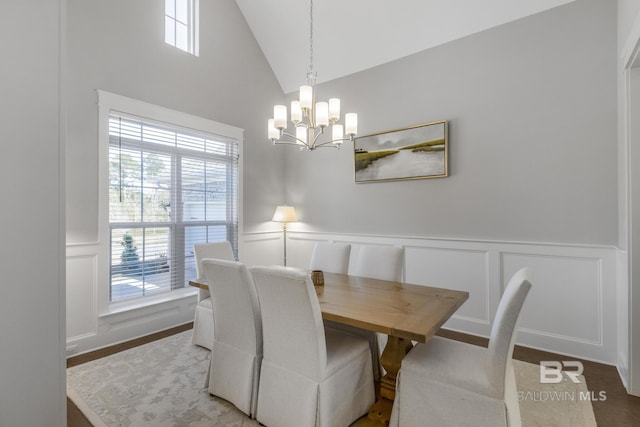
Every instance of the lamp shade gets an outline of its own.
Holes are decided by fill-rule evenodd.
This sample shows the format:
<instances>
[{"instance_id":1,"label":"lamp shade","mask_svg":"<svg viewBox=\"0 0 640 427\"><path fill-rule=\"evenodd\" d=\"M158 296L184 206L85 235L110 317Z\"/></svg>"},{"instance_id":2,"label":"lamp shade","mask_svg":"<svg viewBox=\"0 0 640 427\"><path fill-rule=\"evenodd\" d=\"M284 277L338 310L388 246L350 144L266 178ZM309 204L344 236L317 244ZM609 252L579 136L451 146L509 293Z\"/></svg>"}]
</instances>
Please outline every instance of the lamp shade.
<instances>
[{"instance_id":1,"label":"lamp shade","mask_svg":"<svg viewBox=\"0 0 640 427\"><path fill-rule=\"evenodd\" d=\"M280 205L282 206L277 206L273 216L272 221L277 222L294 222L298 221L294 206Z\"/></svg>"}]
</instances>

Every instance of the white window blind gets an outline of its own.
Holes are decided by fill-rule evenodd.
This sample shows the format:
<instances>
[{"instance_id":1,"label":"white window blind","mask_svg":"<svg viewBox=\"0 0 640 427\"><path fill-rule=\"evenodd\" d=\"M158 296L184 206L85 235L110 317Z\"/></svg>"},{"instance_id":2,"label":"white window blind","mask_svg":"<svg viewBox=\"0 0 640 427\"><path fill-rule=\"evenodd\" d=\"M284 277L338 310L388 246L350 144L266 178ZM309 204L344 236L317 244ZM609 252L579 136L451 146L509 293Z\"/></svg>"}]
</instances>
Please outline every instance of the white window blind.
<instances>
[{"instance_id":1,"label":"white window blind","mask_svg":"<svg viewBox=\"0 0 640 427\"><path fill-rule=\"evenodd\" d=\"M230 240L237 255L238 220L238 141L231 138L185 129L112 111L109 118L109 217L111 244L110 302L156 294L182 288L196 276L193 249L195 243Z\"/></svg>"}]
</instances>

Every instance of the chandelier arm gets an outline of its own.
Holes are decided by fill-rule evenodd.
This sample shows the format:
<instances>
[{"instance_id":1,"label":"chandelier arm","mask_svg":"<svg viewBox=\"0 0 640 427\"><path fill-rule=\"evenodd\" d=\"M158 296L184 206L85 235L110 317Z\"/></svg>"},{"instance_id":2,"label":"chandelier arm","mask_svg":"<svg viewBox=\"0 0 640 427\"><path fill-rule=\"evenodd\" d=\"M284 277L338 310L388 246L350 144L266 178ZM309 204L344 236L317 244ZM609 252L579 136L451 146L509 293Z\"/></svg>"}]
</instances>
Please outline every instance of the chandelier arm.
<instances>
[{"instance_id":1,"label":"chandelier arm","mask_svg":"<svg viewBox=\"0 0 640 427\"><path fill-rule=\"evenodd\" d=\"M313 148L333 148L340 149L340 144L336 144L336 141L341 141L340 139L336 139L336 140L325 142L324 142L321 144L315 144L314 143Z\"/></svg>"},{"instance_id":2,"label":"chandelier arm","mask_svg":"<svg viewBox=\"0 0 640 427\"><path fill-rule=\"evenodd\" d=\"M284 141L280 140L274 140L273 143L275 145L289 145L296 146L302 148L309 148L306 144L303 146L295 142Z\"/></svg>"},{"instance_id":3,"label":"chandelier arm","mask_svg":"<svg viewBox=\"0 0 640 427\"><path fill-rule=\"evenodd\" d=\"M353 137L351 136L347 138L336 139L318 144L314 140L313 144L309 144L293 135L283 131L280 137L285 136L299 142L294 142L278 140L272 140L273 144L290 145L296 146L302 148L306 148L310 150L314 150L317 148L331 148L340 149L341 144L337 143L340 142L349 141L353 142Z\"/></svg>"},{"instance_id":4,"label":"chandelier arm","mask_svg":"<svg viewBox=\"0 0 640 427\"><path fill-rule=\"evenodd\" d=\"M318 139L325 131L325 126L321 126L323 127L314 127L314 129L320 129L320 131L314 135L313 141L311 145L312 146L320 146L325 144L323 144L317 145L316 143Z\"/></svg>"},{"instance_id":5,"label":"chandelier arm","mask_svg":"<svg viewBox=\"0 0 640 427\"><path fill-rule=\"evenodd\" d=\"M313 146L314 147L309 149L314 150L320 148L329 148L340 149L340 145L339 144L321 143L323 144L320 144Z\"/></svg>"},{"instance_id":6,"label":"chandelier arm","mask_svg":"<svg viewBox=\"0 0 640 427\"><path fill-rule=\"evenodd\" d=\"M286 141L280 140L276 140L275 139L274 144L279 145L291 145L300 147L305 148L299 144L295 142Z\"/></svg>"},{"instance_id":7,"label":"chandelier arm","mask_svg":"<svg viewBox=\"0 0 640 427\"><path fill-rule=\"evenodd\" d=\"M344 141L349 141L353 142L353 136L350 135L348 138L343 138L335 139L318 144L317 145L317 141L320 135L322 135L325 131L325 127L321 127L319 133L315 135L314 141L313 142L312 147L319 147L317 148L328 146L336 146L340 144ZM338 148L340 147L335 147Z\"/></svg>"},{"instance_id":8,"label":"chandelier arm","mask_svg":"<svg viewBox=\"0 0 640 427\"><path fill-rule=\"evenodd\" d=\"M297 138L296 136L284 131L281 132L281 137L284 136L288 137L294 140L299 142L300 143L286 141L278 142L277 143L300 146L300 144L304 145L305 147L310 148L311 146L306 142L301 139Z\"/></svg>"},{"instance_id":9,"label":"chandelier arm","mask_svg":"<svg viewBox=\"0 0 640 427\"><path fill-rule=\"evenodd\" d=\"M330 141L324 142L320 144L314 145L317 147L332 146L336 146L340 145L343 141L349 141L352 139L348 138L344 138L340 139L335 139Z\"/></svg>"}]
</instances>

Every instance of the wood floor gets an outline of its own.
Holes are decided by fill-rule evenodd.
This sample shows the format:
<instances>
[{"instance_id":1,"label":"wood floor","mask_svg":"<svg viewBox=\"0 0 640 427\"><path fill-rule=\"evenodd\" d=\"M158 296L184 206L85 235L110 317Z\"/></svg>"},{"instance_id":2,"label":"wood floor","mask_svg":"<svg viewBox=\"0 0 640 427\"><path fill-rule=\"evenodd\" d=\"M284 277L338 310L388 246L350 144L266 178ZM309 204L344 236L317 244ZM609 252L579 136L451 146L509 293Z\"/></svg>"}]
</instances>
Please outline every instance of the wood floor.
<instances>
[{"instance_id":1,"label":"wood floor","mask_svg":"<svg viewBox=\"0 0 640 427\"><path fill-rule=\"evenodd\" d=\"M640 427L640 397L631 396L627 394L620 380L615 367L588 361L582 361L584 365L584 373L587 383L588 389L595 392L596 396L601 392L605 392L607 400L592 402L597 423L599 427ZM67 367L75 366L84 363L184 331L192 328L192 324L187 324L172 329L93 352L67 359ZM536 364L543 360L553 360L557 361L570 360L576 360L576 358L559 355L523 347L517 345L514 351L514 358L520 360ZM68 427L92 427L91 424L71 401L67 399ZM446 330L441 330L438 335L481 346L487 346L488 339Z\"/></svg>"}]
</instances>

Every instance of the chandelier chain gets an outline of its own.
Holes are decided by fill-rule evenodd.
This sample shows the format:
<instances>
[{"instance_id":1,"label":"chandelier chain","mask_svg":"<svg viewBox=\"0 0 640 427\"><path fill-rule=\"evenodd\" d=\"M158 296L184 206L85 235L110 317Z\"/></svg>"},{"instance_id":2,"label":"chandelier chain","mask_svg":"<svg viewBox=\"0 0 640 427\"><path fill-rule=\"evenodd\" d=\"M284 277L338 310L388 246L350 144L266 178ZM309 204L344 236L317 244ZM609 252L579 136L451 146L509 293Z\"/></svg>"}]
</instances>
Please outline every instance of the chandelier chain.
<instances>
[{"instance_id":1,"label":"chandelier chain","mask_svg":"<svg viewBox=\"0 0 640 427\"><path fill-rule=\"evenodd\" d=\"M315 77L313 69L314 50L313 49L313 27L314 23L313 14L313 0L310 0L310 27L309 48L310 62L308 74L308 78L310 84L315 84Z\"/></svg>"}]
</instances>

